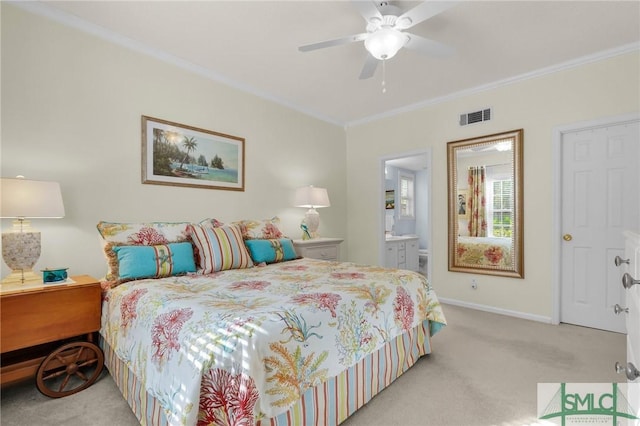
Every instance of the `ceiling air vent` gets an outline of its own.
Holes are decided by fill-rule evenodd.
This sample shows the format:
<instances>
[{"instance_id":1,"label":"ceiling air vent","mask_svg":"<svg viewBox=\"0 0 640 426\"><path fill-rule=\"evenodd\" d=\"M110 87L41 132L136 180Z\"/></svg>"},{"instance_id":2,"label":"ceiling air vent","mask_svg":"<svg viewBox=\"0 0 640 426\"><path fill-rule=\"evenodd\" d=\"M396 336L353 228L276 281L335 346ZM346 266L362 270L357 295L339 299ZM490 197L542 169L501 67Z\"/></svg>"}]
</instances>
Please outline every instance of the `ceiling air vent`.
<instances>
[{"instance_id":1,"label":"ceiling air vent","mask_svg":"<svg viewBox=\"0 0 640 426\"><path fill-rule=\"evenodd\" d=\"M459 123L461 127L469 124L477 123L490 120L491 118L492 112L490 108L486 109L463 114L460 115L460 119Z\"/></svg>"}]
</instances>

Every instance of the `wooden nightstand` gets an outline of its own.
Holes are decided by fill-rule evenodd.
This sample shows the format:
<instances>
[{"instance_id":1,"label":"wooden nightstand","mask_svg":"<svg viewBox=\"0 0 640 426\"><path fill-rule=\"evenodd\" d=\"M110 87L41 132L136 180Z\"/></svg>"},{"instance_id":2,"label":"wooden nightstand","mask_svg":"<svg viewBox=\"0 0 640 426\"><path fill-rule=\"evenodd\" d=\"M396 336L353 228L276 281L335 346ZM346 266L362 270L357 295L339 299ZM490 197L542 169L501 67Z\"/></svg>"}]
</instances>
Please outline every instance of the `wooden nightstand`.
<instances>
[{"instance_id":1,"label":"wooden nightstand","mask_svg":"<svg viewBox=\"0 0 640 426\"><path fill-rule=\"evenodd\" d=\"M294 248L299 256L323 260L336 261L339 259L339 246L343 241L343 239L335 238L316 238L318 239L302 240L293 240Z\"/></svg>"},{"instance_id":2,"label":"wooden nightstand","mask_svg":"<svg viewBox=\"0 0 640 426\"><path fill-rule=\"evenodd\" d=\"M99 331L101 320L101 287L97 280L87 275L70 277L72 282L61 284L40 284L3 286L0 290L0 347L1 355L0 384L5 385L35 376L38 388L42 393L51 397L61 397L75 393L91 385L101 373L104 363L102 351L93 342L95 332Z\"/></svg>"}]
</instances>

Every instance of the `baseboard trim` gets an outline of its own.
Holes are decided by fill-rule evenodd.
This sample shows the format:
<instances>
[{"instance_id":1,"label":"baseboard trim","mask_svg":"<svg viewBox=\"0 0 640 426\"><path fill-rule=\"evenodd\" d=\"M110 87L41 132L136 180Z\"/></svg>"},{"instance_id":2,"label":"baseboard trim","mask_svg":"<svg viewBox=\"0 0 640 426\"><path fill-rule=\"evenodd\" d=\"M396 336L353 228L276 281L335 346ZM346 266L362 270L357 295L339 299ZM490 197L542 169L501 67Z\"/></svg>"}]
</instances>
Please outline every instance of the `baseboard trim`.
<instances>
[{"instance_id":1,"label":"baseboard trim","mask_svg":"<svg viewBox=\"0 0 640 426\"><path fill-rule=\"evenodd\" d=\"M492 306L479 304L453 299L438 297L439 301L442 303L478 310L503 315L550 324L552 324L552 318L550 317L538 315L505 309ZM445 316L446 318L446 311Z\"/></svg>"}]
</instances>

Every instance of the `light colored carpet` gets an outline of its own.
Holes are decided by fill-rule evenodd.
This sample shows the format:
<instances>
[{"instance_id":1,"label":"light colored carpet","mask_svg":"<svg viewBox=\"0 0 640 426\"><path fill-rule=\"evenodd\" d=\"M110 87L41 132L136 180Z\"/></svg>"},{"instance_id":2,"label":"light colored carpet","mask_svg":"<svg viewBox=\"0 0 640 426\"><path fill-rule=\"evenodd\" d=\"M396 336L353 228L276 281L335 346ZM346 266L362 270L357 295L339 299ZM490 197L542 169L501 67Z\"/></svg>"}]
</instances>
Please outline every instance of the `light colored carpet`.
<instances>
[{"instance_id":1,"label":"light colored carpet","mask_svg":"<svg viewBox=\"0 0 640 426\"><path fill-rule=\"evenodd\" d=\"M614 371L614 362L626 360L625 335L569 325L554 326L448 305L443 308L449 325L432 338L433 354L426 356L388 388L343 424L347 426L498 425L523 425L536 423L536 390L538 382L603 382L624 381ZM79 393L62 399L51 399L40 394L32 382L3 389L0 408L0 423L4 426L58 425L73 426L133 426L139 424L107 372L95 385Z\"/></svg>"}]
</instances>

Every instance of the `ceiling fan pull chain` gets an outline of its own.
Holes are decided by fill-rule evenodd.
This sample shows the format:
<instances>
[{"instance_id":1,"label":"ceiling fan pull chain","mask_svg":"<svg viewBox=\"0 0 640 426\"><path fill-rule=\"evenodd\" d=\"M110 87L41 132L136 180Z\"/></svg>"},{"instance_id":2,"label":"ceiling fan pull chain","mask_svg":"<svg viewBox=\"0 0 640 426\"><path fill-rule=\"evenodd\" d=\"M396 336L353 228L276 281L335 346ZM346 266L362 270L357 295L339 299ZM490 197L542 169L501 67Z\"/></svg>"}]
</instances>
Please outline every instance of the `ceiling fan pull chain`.
<instances>
[{"instance_id":1,"label":"ceiling fan pull chain","mask_svg":"<svg viewBox=\"0 0 640 426\"><path fill-rule=\"evenodd\" d=\"M383 94L386 93L386 59L383 59L382 62L382 92Z\"/></svg>"}]
</instances>

